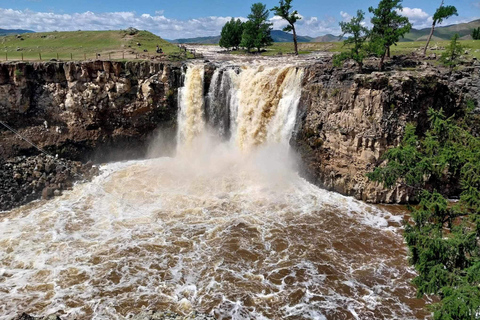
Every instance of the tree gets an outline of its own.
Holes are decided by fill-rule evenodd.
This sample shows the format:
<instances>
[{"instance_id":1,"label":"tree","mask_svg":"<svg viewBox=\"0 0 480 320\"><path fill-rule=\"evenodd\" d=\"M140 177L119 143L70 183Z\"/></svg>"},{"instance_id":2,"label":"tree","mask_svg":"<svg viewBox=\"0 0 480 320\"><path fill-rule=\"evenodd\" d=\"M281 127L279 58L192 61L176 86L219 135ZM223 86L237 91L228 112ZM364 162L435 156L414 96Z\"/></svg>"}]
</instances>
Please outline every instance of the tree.
<instances>
[{"instance_id":1,"label":"tree","mask_svg":"<svg viewBox=\"0 0 480 320\"><path fill-rule=\"evenodd\" d=\"M358 65L360 70L362 70L363 64L363 60L365 57L365 51L364 44L367 39L369 31L364 25L363 22L365 13L361 10L358 10L356 17L354 17L348 22L340 22L340 26L343 34L339 37L343 37L347 34L352 35L344 41L344 46L351 46L350 50L342 53L334 57L334 64L338 66L345 60L349 59L353 59Z\"/></svg>"},{"instance_id":2,"label":"tree","mask_svg":"<svg viewBox=\"0 0 480 320\"><path fill-rule=\"evenodd\" d=\"M437 9L433 17L432 27L428 38L425 46L423 54L426 55L426 52L430 41L432 37L437 23L439 24L443 22L445 20L454 15L459 15L455 6L443 6L444 2L443 0L442 1L440 7L438 8Z\"/></svg>"},{"instance_id":3,"label":"tree","mask_svg":"<svg viewBox=\"0 0 480 320\"><path fill-rule=\"evenodd\" d=\"M295 25L296 22L301 19L296 10L292 12L292 8L291 4L292 0L280 0L279 5L271 9L274 13L276 15L284 19L288 22L287 26L283 28L283 31L288 32L293 32L293 38L294 42L295 54L298 55L298 46Z\"/></svg>"},{"instance_id":4,"label":"tree","mask_svg":"<svg viewBox=\"0 0 480 320\"><path fill-rule=\"evenodd\" d=\"M472 34L473 41L474 40L480 40L480 26L479 28L473 29Z\"/></svg>"},{"instance_id":5,"label":"tree","mask_svg":"<svg viewBox=\"0 0 480 320\"><path fill-rule=\"evenodd\" d=\"M390 57L390 47L398 42L400 37L402 37L409 32L412 26L407 17L402 16L397 12L403 9L401 5L402 0L381 0L377 8L370 7L369 12L374 14L371 21L373 25L371 36L372 47L375 48L376 52L374 52L380 56L379 70L383 70L384 60L386 56Z\"/></svg>"},{"instance_id":6,"label":"tree","mask_svg":"<svg viewBox=\"0 0 480 320\"><path fill-rule=\"evenodd\" d=\"M425 294L438 294L442 300L432 306L434 320L469 319L478 319L480 308L480 138L472 135L469 123L475 108L474 104L470 103L463 118L446 117L441 109L428 111L430 127L422 137L417 136L415 126L407 125L402 143L398 147L388 150L384 158L388 162L368 175L371 180L384 182L387 188L398 182L411 186L416 190L420 204L413 208L410 221L406 221L404 236L410 252L410 262L415 265L418 275L414 280L419 298ZM446 183L450 183L457 181L461 189L459 202L452 204L441 194L435 190Z\"/></svg>"},{"instance_id":7,"label":"tree","mask_svg":"<svg viewBox=\"0 0 480 320\"><path fill-rule=\"evenodd\" d=\"M238 49L241 42L244 26L243 22L239 19L235 20L233 17L229 22L226 23L222 29L221 34L221 38L219 42L220 46L228 49L231 48Z\"/></svg>"},{"instance_id":8,"label":"tree","mask_svg":"<svg viewBox=\"0 0 480 320\"><path fill-rule=\"evenodd\" d=\"M240 46L247 48L249 52L253 48L257 48L258 52L260 52L262 47L270 45L273 41L270 34L272 29L272 23L268 23L267 20L269 16L269 12L264 4L260 3L256 3L251 6L251 12L248 16L249 20L245 23Z\"/></svg>"},{"instance_id":9,"label":"tree","mask_svg":"<svg viewBox=\"0 0 480 320\"><path fill-rule=\"evenodd\" d=\"M464 48L459 42L459 35L455 34L452 39L449 45L446 47L445 52L443 52L440 58L440 62L444 65L453 68L459 63L461 55L462 55Z\"/></svg>"}]
</instances>

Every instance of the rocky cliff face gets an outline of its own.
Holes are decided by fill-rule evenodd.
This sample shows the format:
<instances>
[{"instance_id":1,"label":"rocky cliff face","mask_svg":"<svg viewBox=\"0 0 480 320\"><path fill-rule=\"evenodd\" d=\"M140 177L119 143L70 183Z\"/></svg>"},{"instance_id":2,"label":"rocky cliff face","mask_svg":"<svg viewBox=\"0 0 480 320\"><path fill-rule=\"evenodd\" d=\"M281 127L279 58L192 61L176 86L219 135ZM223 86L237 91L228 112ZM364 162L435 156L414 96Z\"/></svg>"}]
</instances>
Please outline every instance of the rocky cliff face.
<instances>
[{"instance_id":1,"label":"rocky cliff face","mask_svg":"<svg viewBox=\"0 0 480 320\"><path fill-rule=\"evenodd\" d=\"M322 187L369 202L383 203L409 202L411 191L401 186L397 186L391 190L385 190L381 185L368 181L365 174L381 164L381 156L390 148L398 145L402 138L405 126L409 122L415 122L420 134L427 129L427 111L429 107L443 108L449 116L453 114L469 99L473 99L478 107L480 100L480 67L472 67L461 72L451 73L428 67L419 68L414 71L397 71L381 73L363 74L334 69L328 66L316 65L309 68L304 80L304 89L300 107L302 119L293 142L303 158L307 177ZM445 186L447 193L454 193L455 186Z\"/></svg>"},{"instance_id":2,"label":"rocky cliff face","mask_svg":"<svg viewBox=\"0 0 480 320\"><path fill-rule=\"evenodd\" d=\"M182 65L168 63L94 61L79 63L12 63L0 64L0 120L12 126L21 134L49 152L69 159L102 161L145 156L147 143L157 129L176 130L177 108L177 90L181 85ZM480 105L480 71L478 66L467 67L464 71L451 73L431 67L410 68L406 71L393 71L381 73L358 74L353 70L332 68L330 64L318 62L306 69L296 133L291 142L303 158L306 176L317 185L370 202L408 202L412 193L401 186L385 191L381 185L369 182L365 174L380 164L382 155L401 141L406 122L416 122L420 133L426 129L428 107L443 108L449 115L453 114L470 98ZM17 156L36 154L37 150L0 125L0 160ZM215 68L212 63L205 67L205 95ZM454 193L454 187L446 185L446 192Z\"/></svg>"},{"instance_id":3,"label":"rocky cliff face","mask_svg":"<svg viewBox=\"0 0 480 320\"><path fill-rule=\"evenodd\" d=\"M0 119L17 130L20 134L51 153L72 159L85 160L91 159L103 161L117 152L118 157L130 158L144 155L145 145L156 128L168 128L174 131L177 109L176 97L181 78L181 66L176 64L151 63L147 62L121 62L93 61L80 63L70 62L22 63L12 63L0 64ZM11 132L0 126L0 158L8 158L19 155L28 155L36 152L32 146L21 140Z\"/></svg>"}]
</instances>

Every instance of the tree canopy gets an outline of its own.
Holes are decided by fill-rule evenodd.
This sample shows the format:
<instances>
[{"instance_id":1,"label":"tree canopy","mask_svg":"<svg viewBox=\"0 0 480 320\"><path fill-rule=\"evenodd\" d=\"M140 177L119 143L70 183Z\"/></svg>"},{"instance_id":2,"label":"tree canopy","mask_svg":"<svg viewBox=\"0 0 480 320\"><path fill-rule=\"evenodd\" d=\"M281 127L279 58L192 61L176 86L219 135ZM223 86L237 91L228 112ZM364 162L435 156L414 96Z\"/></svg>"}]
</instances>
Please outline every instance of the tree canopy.
<instances>
[{"instance_id":1,"label":"tree canopy","mask_svg":"<svg viewBox=\"0 0 480 320\"><path fill-rule=\"evenodd\" d=\"M349 22L340 22L340 25L342 32L341 38L347 35L352 35L344 41L344 46L350 47L350 50L342 53L334 57L334 64L338 66L345 60L349 59L353 59L359 66L361 71L363 64L363 60L366 54L365 49L365 43L369 35L369 31L367 27L364 26L363 22L365 13L361 10L358 10L356 16L352 18Z\"/></svg>"},{"instance_id":2,"label":"tree canopy","mask_svg":"<svg viewBox=\"0 0 480 320\"><path fill-rule=\"evenodd\" d=\"M270 45L273 41L270 34L272 29L272 23L267 22L269 15L269 10L266 9L266 5L261 3L254 3L251 7L251 13L247 16L249 20L245 23L243 32L242 39L240 46L245 47L249 51L253 48L257 48L258 52L260 52L261 48Z\"/></svg>"},{"instance_id":3,"label":"tree canopy","mask_svg":"<svg viewBox=\"0 0 480 320\"><path fill-rule=\"evenodd\" d=\"M219 46L226 48L233 48L238 49L242 39L243 29L244 31L244 26L243 22L239 19L235 20L233 17L229 22L226 23L222 29L221 34L221 38L219 42Z\"/></svg>"},{"instance_id":4,"label":"tree canopy","mask_svg":"<svg viewBox=\"0 0 480 320\"><path fill-rule=\"evenodd\" d=\"M390 47L398 42L400 38L410 31L412 26L407 17L401 15L397 12L402 10L403 8L401 4L402 0L381 0L377 8L370 7L369 12L373 14L371 21L373 27L371 31L371 37L372 47L374 50L381 58L379 65L379 69L382 70L385 57L390 55Z\"/></svg>"},{"instance_id":5,"label":"tree canopy","mask_svg":"<svg viewBox=\"0 0 480 320\"><path fill-rule=\"evenodd\" d=\"M433 17L431 32L430 33L425 46L423 54L425 55L429 44L432 37L437 23L441 23L445 20L454 15L458 15L458 13L456 7L452 6L444 6L444 1L442 0L440 7L438 8L437 9Z\"/></svg>"},{"instance_id":6,"label":"tree canopy","mask_svg":"<svg viewBox=\"0 0 480 320\"><path fill-rule=\"evenodd\" d=\"M475 40L480 40L480 26L479 28L473 29L472 34L472 38Z\"/></svg>"},{"instance_id":7,"label":"tree canopy","mask_svg":"<svg viewBox=\"0 0 480 320\"><path fill-rule=\"evenodd\" d=\"M374 181L382 181L387 188L397 183L405 184L415 189L420 203L418 207L412 208L411 220L405 222L405 239L410 251L410 262L415 265L418 275L414 280L420 298L425 294L438 294L442 300L432 306L434 320L467 319L477 319L480 311L480 138L474 136L470 131L474 107L471 102L465 110L465 116L460 118L446 117L443 111L430 109L428 113L430 127L422 137L416 135L416 127L411 124L406 127L403 141L399 146L388 151L385 156L386 165L378 168L367 176ZM458 181L461 189L460 198L457 203L451 203L438 191L443 184Z\"/></svg>"},{"instance_id":8,"label":"tree canopy","mask_svg":"<svg viewBox=\"0 0 480 320\"><path fill-rule=\"evenodd\" d=\"M287 26L283 28L283 31L288 32L293 32L293 36L294 44L295 54L298 55L298 46L295 25L296 22L302 18L299 15L297 10L292 11L292 6L291 4L292 0L280 0L279 5L272 8L271 10L276 15L286 20L288 24Z\"/></svg>"}]
</instances>

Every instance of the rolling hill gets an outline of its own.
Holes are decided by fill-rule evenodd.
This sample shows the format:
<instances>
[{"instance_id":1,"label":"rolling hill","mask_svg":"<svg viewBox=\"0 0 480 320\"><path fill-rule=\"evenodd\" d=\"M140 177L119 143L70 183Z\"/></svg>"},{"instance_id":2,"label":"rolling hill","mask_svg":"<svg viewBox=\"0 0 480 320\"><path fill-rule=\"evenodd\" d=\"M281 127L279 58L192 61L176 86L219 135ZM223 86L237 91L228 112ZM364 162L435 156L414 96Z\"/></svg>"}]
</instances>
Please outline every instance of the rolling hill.
<instances>
[{"instance_id":1,"label":"rolling hill","mask_svg":"<svg viewBox=\"0 0 480 320\"><path fill-rule=\"evenodd\" d=\"M172 43L179 44L218 44L220 40L220 35L217 36L205 37L189 38L170 40L168 40ZM271 35L275 43L276 42L293 42L293 35L289 33L279 30L272 30ZM297 36L298 42L312 42L313 38L306 36Z\"/></svg>"},{"instance_id":2,"label":"rolling hill","mask_svg":"<svg viewBox=\"0 0 480 320\"><path fill-rule=\"evenodd\" d=\"M468 23L463 23L452 25L440 27L436 27L434 34L434 40L450 40L454 34L458 33L461 38L467 40L469 39L473 29L480 27L480 18L479 20L475 20ZM430 32L431 28L426 28L424 29L412 29L405 37L402 41L426 41Z\"/></svg>"},{"instance_id":3,"label":"rolling hill","mask_svg":"<svg viewBox=\"0 0 480 320\"><path fill-rule=\"evenodd\" d=\"M158 44L166 54L179 53L178 47L157 36L147 31L139 31L133 35L124 30L116 30L114 31L83 31L61 32L31 33L22 34L21 40L14 35L0 37L0 49L13 59L20 57L22 54L25 59L38 59L40 53L43 60L55 58L59 55L59 59L82 59L85 57L88 59L94 58L97 53L103 56L110 54L111 58L122 58L123 56L134 59L137 53L146 55L154 53Z\"/></svg>"},{"instance_id":4,"label":"rolling hill","mask_svg":"<svg viewBox=\"0 0 480 320\"><path fill-rule=\"evenodd\" d=\"M28 33L33 33L35 32L30 30L14 29L0 29L0 36L14 35Z\"/></svg>"},{"instance_id":5,"label":"rolling hill","mask_svg":"<svg viewBox=\"0 0 480 320\"><path fill-rule=\"evenodd\" d=\"M328 35L320 36L315 38L310 42L339 42L345 40L345 37L335 36L331 34L326 34Z\"/></svg>"}]
</instances>

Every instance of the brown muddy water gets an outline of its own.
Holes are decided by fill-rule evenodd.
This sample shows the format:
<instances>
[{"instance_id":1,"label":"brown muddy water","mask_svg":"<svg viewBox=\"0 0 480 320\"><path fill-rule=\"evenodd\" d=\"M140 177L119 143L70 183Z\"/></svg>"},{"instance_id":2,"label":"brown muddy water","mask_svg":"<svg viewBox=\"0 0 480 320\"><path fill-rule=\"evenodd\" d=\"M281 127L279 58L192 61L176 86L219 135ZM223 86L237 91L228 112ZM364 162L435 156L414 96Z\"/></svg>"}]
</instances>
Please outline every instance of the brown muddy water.
<instances>
[{"instance_id":1,"label":"brown muddy water","mask_svg":"<svg viewBox=\"0 0 480 320\"><path fill-rule=\"evenodd\" d=\"M399 223L401 216L313 186L290 170L276 150L266 149L245 156L231 151L228 146L216 146L210 155L199 156L197 151L180 157L110 164L103 167L103 174L90 183L76 186L73 191L47 203L38 203L15 210L0 217L0 319L9 319L20 310L41 316L61 309L73 318L120 318L146 309L167 309L187 314L192 310L211 312L222 319L412 319L425 317L424 301L415 299L415 288L409 284L414 274L408 263ZM273 154L280 161L270 161Z\"/></svg>"},{"instance_id":2,"label":"brown muddy water","mask_svg":"<svg viewBox=\"0 0 480 320\"><path fill-rule=\"evenodd\" d=\"M219 319L423 319L428 316L424 300L415 299L415 289L410 283L415 274L407 261L407 253L401 233L402 212L394 212L320 189L298 176L295 158L288 145L295 123L303 73L297 66L245 66L220 70L212 78L208 105L203 100L203 65L191 65L185 73L185 87L180 89L178 147L176 156L103 165L100 176L48 202L37 202L0 215L0 319L10 319L20 311L40 316L63 310L67 319L122 319L147 309L166 310L187 314L194 310L215 315ZM223 139L209 133L204 110L209 112L210 125L221 129Z\"/></svg>"}]
</instances>

